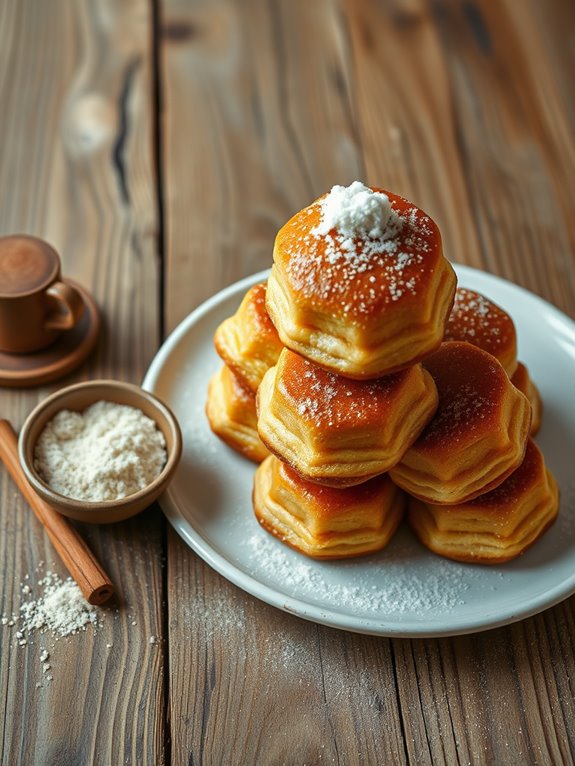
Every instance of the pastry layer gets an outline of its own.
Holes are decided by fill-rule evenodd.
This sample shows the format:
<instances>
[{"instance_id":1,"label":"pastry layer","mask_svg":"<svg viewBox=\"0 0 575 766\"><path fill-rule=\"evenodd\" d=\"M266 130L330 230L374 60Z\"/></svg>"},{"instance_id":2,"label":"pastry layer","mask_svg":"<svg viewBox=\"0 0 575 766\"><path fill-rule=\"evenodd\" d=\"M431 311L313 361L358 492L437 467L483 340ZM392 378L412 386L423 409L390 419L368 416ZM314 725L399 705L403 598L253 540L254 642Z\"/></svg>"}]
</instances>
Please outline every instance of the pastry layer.
<instances>
[{"instance_id":1,"label":"pastry layer","mask_svg":"<svg viewBox=\"0 0 575 766\"><path fill-rule=\"evenodd\" d=\"M268 369L275 364L282 348L277 332L267 312L265 304L266 283L259 283L248 290L235 314L227 319L217 328L214 338L214 344L219 355L241 382L245 386L255 393L263 376Z\"/></svg>"},{"instance_id":2,"label":"pastry layer","mask_svg":"<svg viewBox=\"0 0 575 766\"><path fill-rule=\"evenodd\" d=\"M233 449L254 462L261 462L269 453L258 436L255 400L255 395L243 386L229 369L224 365L210 380L208 387L208 396L206 406L206 413L211 428L214 433Z\"/></svg>"},{"instance_id":3,"label":"pastry layer","mask_svg":"<svg viewBox=\"0 0 575 766\"><path fill-rule=\"evenodd\" d=\"M401 520L405 506L405 496L384 474L356 487L335 488L320 486L303 479L288 466L272 456L268 458L260 465L255 474L253 500L255 513L261 525L269 532L298 551L315 558L347 558L381 550L390 540Z\"/></svg>"},{"instance_id":4,"label":"pastry layer","mask_svg":"<svg viewBox=\"0 0 575 766\"><path fill-rule=\"evenodd\" d=\"M452 504L469 500L494 488L518 467L523 459L531 422L531 408L525 396L513 386L503 368L494 357L474 346L461 342L446 342L425 364L436 384L439 396L439 406L434 417L410 449L406 452L398 465L391 469L392 479L410 494L429 503L440 504Z\"/></svg>"},{"instance_id":5,"label":"pastry layer","mask_svg":"<svg viewBox=\"0 0 575 766\"><path fill-rule=\"evenodd\" d=\"M543 406L542 400L539 391L531 379L527 367L518 361L516 370L511 378L511 382L525 395L531 404L532 414L531 428L530 432L532 436L536 435L540 429L542 416Z\"/></svg>"},{"instance_id":6,"label":"pastry layer","mask_svg":"<svg viewBox=\"0 0 575 766\"><path fill-rule=\"evenodd\" d=\"M432 417L437 406L437 394L431 376L419 364L380 379L365 381L352 380L328 372L291 351L284 348L276 366L266 373L258 391L257 402L259 435L268 448L307 479L331 486L352 486L386 471L398 461Z\"/></svg>"},{"instance_id":7,"label":"pastry layer","mask_svg":"<svg viewBox=\"0 0 575 766\"><path fill-rule=\"evenodd\" d=\"M533 441L529 440L524 460L519 468L494 490L471 501L451 506L427 504L416 499L410 499L408 517L410 525L422 543L439 555L462 561L488 564L505 562L519 556L541 536L557 517L559 504L558 486L553 476L545 466L543 456Z\"/></svg>"}]
</instances>

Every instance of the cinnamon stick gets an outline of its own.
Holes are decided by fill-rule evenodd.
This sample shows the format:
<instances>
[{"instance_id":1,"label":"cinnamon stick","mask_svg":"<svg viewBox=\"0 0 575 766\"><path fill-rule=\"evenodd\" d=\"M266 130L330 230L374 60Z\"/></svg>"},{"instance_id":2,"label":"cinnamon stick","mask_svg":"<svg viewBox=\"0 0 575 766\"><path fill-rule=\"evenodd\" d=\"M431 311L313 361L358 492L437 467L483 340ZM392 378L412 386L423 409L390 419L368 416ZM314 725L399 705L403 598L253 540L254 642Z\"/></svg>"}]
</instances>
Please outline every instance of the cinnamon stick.
<instances>
[{"instance_id":1,"label":"cinnamon stick","mask_svg":"<svg viewBox=\"0 0 575 766\"><path fill-rule=\"evenodd\" d=\"M21 466L18 453L16 432L8 421L0 419L0 458L3 462L37 517L43 525L50 540L69 572L80 588L87 601L94 605L102 605L114 595L114 586L76 529L60 513L38 496L28 482Z\"/></svg>"}]
</instances>

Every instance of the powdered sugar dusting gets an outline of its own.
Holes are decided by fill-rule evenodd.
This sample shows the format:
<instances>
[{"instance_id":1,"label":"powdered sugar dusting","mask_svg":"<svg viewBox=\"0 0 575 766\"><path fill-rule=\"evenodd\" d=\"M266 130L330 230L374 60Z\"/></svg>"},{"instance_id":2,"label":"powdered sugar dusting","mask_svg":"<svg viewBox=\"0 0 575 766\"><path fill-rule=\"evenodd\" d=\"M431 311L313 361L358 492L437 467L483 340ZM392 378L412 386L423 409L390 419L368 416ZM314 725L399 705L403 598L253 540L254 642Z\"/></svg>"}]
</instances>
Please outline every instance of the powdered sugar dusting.
<instances>
[{"instance_id":1,"label":"powdered sugar dusting","mask_svg":"<svg viewBox=\"0 0 575 766\"><path fill-rule=\"evenodd\" d=\"M500 346L514 339L514 327L511 318L502 310L481 294L465 288L457 288L454 304L446 327L445 340L464 340L493 352Z\"/></svg>"},{"instance_id":2,"label":"powdered sugar dusting","mask_svg":"<svg viewBox=\"0 0 575 766\"><path fill-rule=\"evenodd\" d=\"M493 428L493 418L509 386L509 381L501 366L492 356L468 343L455 341L444 343L440 350L424 361L424 365L433 377L439 394L439 405L434 417L419 437L414 448L433 447L439 442L448 443L464 442L470 437L475 438L479 429L488 424Z\"/></svg>"},{"instance_id":3,"label":"powdered sugar dusting","mask_svg":"<svg viewBox=\"0 0 575 766\"><path fill-rule=\"evenodd\" d=\"M402 384L408 376L413 375L413 371L403 371L380 378L367 381L352 380L329 372L306 360L289 352L284 352L288 358L280 384L282 393L291 399L298 415L319 425L326 424L330 427L364 425L373 422L381 424L382 418L388 415L398 392L403 390Z\"/></svg>"},{"instance_id":4,"label":"powdered sugar dusting","mask_svg":"<svg viewBox=\"0 0 575 766\"><path fill-rule=\"evenodd\" d=\"M47 572L44 578L40 580L39 584L44 590L41 598L24 601L20 608L22 628L27 631L39 630L44 631L48 630L60 636L66 636L84 630L90 625L96 625L98 621L96 608L88 603L84 598L77 584L70 577L62 581L54 572Z\"/></svg>"},{"instance_id":5,"label":"powdered sugar dusting","mask_svg":"<svg viewBox=\"0 0 575 766\"><path fill-rule=\"evenodd\" d=\"M473 385L466 384L453 389L445 389L441 392L439 407L435 416L421 438L421 443L425 443L427 437L448 439L456 443L463 435L468 436L474 429L478 421L485 419L494 407L494 402L477 391Z\"/></svg>"},{"instance_id":6,"label":"powdered sugar dusting","mask_svg":"<svg viewBox=\"0 0 575 766\"><path fill-rule=\"evenodd\" d=\"M437 252L438 236L436 228L430 218L419 209L397 196L369 189L358 181L347 187L335 186L330 193L295 216L289 230L297 233L287 244L287 274L295 290L330 305L331 310L361 324L367 317L408 296L417 296L418 285L427 274L430 258Z\"/></svg>"},{"instance_id":7,"label":"powdered sugar dusting","mask_svg":"<svg viewBox=\"0 0 575 766\"><path fill-rule=\"evenodd\" d=\"M432 571L427 570L423 579L412 561L403 556L401 546L394 553L386 552L377 560L373 559L373 569L368 578L359 573L354 565L346 562L316 562L299 555L287 550L274 538L259 532L252 535L246 542L249 554L258 568L272 573L286 591L297 592L299 597L359 616L367 614L371 620L378 615L387 620L391 614L419 614L423 617L435 610L450 611L465 603L463 596L470 585L460 577L460 570L451 562L437 559ZM334 565L343 575L345 582L333 582ZM373 573L376 569L381 569L381 576L375 584Z\"/></svg>"}]
</instances>

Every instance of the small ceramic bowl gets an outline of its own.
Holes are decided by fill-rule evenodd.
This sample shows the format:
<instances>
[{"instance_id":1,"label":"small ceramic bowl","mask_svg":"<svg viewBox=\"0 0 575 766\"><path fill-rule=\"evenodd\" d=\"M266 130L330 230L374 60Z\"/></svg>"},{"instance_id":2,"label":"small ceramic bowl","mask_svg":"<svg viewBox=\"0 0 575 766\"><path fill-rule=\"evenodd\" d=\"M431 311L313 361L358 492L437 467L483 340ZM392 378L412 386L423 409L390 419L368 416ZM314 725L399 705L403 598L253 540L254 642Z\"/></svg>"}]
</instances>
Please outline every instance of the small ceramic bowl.
<instances>
[{"instance_id":1,"label":"small ceramic bowl","mask_svg":"<svg viewBox=\"0 0 575 766\"><path fill-rule=\"evenodd\" d=\"M62 514L79 521L94 523L109 523L124 520L144 510L164 491L173 476L181 455L182 443L180 428L175 417L168 407L153 395L132 384L110 380L97 380L80 383L61 389L40 403L30 414L24 424L19 437L19 456L23 469L30 484L43 499ZM34 452L37 439L47 423L61 410L83 411L96 402L103 400L137 408L154 421L164 436L166 444L167 461L158 477L142 490L118 500L97 502L76 499L65 496L53 490L39 475L34 466Z\"/></svg>"}]
</instances>

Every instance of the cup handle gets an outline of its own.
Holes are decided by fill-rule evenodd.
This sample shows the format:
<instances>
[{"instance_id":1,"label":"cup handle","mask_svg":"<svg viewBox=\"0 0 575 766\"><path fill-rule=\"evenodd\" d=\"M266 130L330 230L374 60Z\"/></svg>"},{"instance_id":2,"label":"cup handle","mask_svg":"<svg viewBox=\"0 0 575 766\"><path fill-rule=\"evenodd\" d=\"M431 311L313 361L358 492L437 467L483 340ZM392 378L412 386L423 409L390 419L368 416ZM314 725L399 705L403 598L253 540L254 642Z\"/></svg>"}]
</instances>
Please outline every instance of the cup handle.
<instances>
[{"instance_id":1,"label":"cup handle","mask_svg":"<svg viewBox=\"0 0 575 766\"><path fill-rule=\"evenodd\" d=\"M70 285L63 282L55 282L46 291L52 309L48 315L45 324L46 329L64 330L73 328L81 318L84 310L84 302L80 292Z\"/></svg>"}]
</instances>

